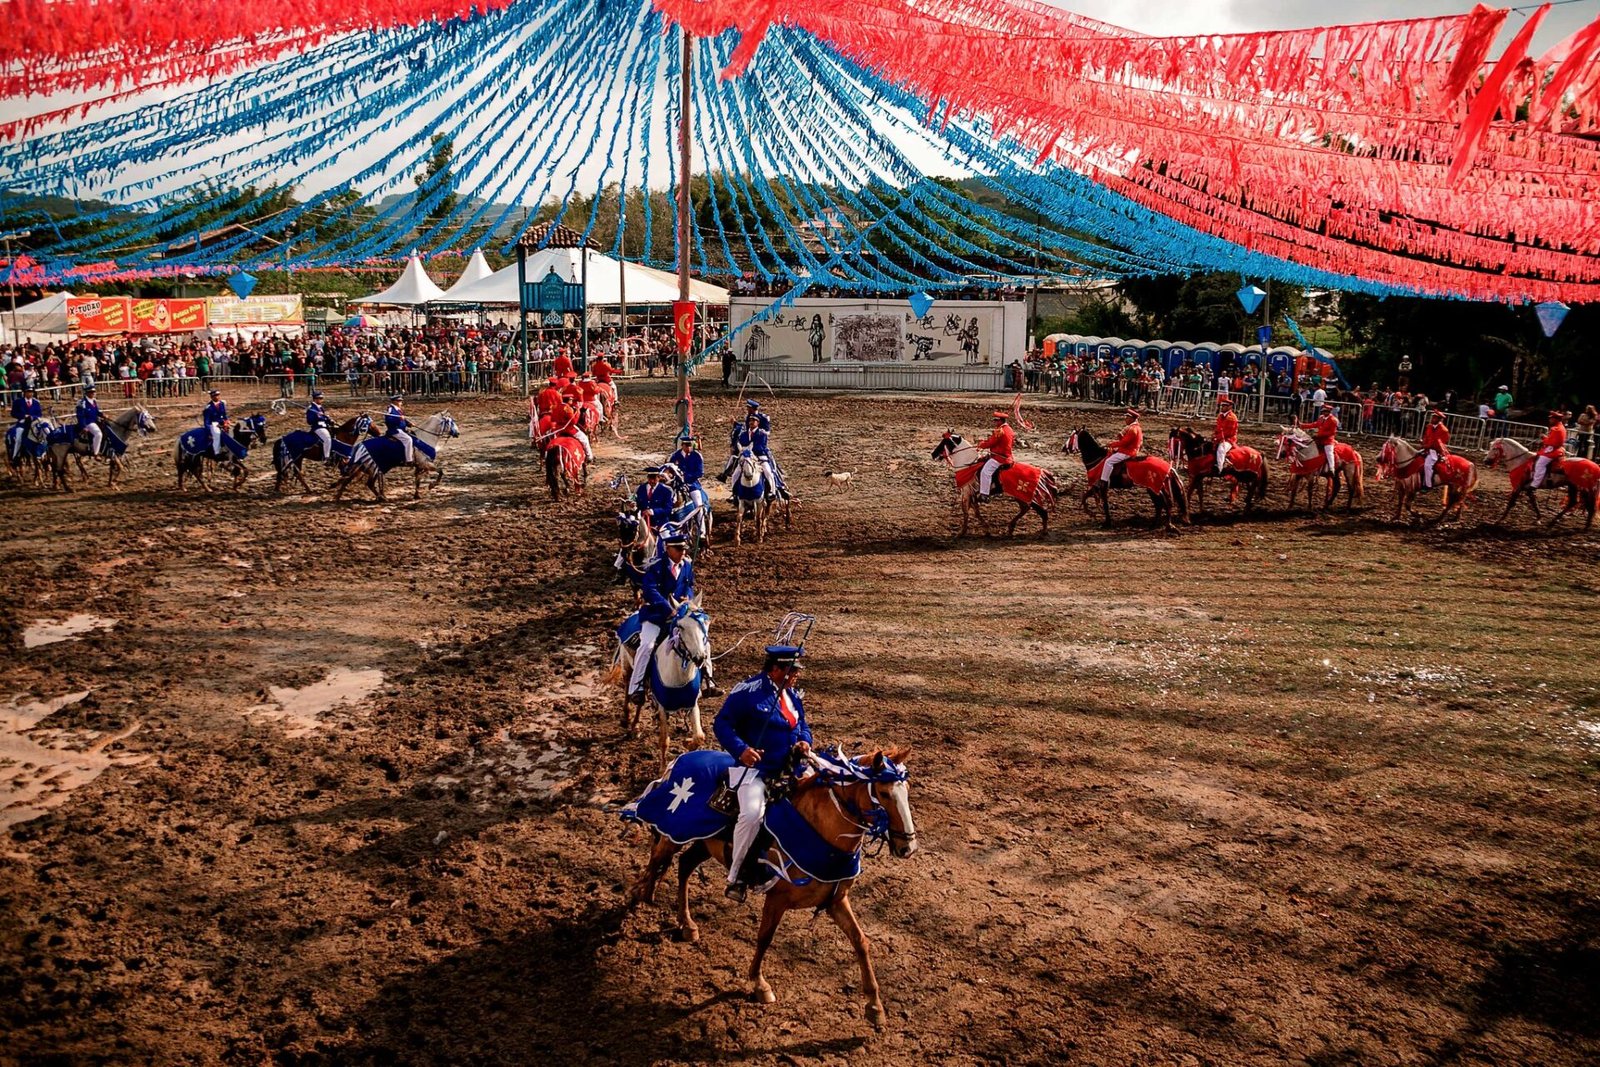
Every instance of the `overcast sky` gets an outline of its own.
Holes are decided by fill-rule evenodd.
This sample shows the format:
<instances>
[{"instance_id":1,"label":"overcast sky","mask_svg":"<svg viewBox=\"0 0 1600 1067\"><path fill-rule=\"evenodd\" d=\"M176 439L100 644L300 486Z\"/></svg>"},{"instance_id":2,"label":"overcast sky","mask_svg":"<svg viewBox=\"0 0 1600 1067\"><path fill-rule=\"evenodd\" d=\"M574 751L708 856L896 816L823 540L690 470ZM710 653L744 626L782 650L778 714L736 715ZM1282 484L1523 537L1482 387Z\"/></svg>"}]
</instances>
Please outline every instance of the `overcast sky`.
<instances>
[{"instance_id":1,"label":"overcast sky","mask_svg":"<svg viewBox=\"0 0 1600 1067\"><path fill-rule=\"evenodd\" d=\"M1331 4L1326 0L1048 0L1057 6L1122 27L1159 35L1297 28L1324 25L1455 14L1470 10L1473 0L1346 0ZM1582 0L1552 8L1535 39L1535 51L1549 47L1600 15L1600 0ZM1497 52L1522 25L1523 15L1512 13L1497 41Z\"/></svg>"}]
</instances>

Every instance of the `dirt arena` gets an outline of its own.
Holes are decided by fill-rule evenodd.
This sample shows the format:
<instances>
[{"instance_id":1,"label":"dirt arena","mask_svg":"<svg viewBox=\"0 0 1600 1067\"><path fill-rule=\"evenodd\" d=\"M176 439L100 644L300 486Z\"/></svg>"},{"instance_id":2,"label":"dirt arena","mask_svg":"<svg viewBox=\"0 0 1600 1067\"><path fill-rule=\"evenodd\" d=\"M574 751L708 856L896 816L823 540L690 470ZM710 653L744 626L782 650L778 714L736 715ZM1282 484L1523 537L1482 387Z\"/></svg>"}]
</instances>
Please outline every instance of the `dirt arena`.
<instances>
[{"instance_id":1,"label":"dirt arena","mask_svg":"<svg viewBox=\"0 0 1600 1067\"><path fill-rule=\"evenodd\" d=\"M741 997L758 905L726 902L708 867L693 894L704 938L681 944L665 905L625 915L622 898L646 847L613 813L655 775L648 744L619 739L619 696L602 685L611 629L632 598L612 580L614 474L664 453L671 428L663 391L625 390L625 440L602 440L589 495L553 506L544 498L517 400L460 402L443 487L418 503L273 496L261 453L245 493L176 496L166 448L180 427L169 415L121 493L0 489L7 572L0 753L0 1062L27 1064L579 1063L1592 1064L1600 1057L1600 676L1594 535L1482 527L1506 482L1495 472L1460 528L1428 533L1389 526L1390 487L1369 481L1365 513L1285 517L1281 476L1263 517L1222 516L1167 537L1130 521L1149 507L1126 495L1106 531L1075 506L1083 470L1059 448L1074 424L1107 431L1115 416L1041 407L1022 456L1071 477L1049 538L953 540L952 477L928 453L946 427L985 428L994 398L771 397L776 443L799 494L793 527L735 551L723 541L698 566L718 650L755 631L719 665L725 683L755 670L763 637L789 608L817 615L804 686L818 740L914 744L912 799L924 848L908 860L871 859L853 896L874 950L890 1022L880 1033L864 1020L849 944L825 918L788 917L767 967L780 1001L762 1008ZM696 409L715 451L736 398L711 391ZM89 629L40 645L40 619ZM823 470L854 472L836 489Z\"/></svg>"}]
</instances>

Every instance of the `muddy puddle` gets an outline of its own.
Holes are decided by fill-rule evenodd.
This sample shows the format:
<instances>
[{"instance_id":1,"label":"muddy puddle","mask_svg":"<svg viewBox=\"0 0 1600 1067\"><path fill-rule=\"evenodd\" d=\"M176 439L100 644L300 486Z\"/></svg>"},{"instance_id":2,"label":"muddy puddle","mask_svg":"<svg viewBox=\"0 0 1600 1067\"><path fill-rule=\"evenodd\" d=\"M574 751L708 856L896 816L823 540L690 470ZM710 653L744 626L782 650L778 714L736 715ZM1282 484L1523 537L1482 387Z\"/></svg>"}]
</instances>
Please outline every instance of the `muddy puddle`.
<instances>
[{"instance_id":1,"label":"muddy puddle","mask_svg":"<svg viewBox=\"0 0 1600 1067\"><path fill-rule=\"evenodd\" d=\"M268 700L245 708L246 716L282 723L286 736L293 738L303 737L323 727L321 716L340 706L358 703L381 685L384 679L383 671L376 669L335 668L321 681L298 689L273 686L268 689Z\"/></svg>"},{"instance_id":2,"label":"muddy puddle","mask_svg":"<svg viewBox=\"0 0 1600 1067\"><path fill-rule=\"evenodd\" d=\"M39 701L20 695L0 707L0 831L35 818L64 803L73 791L93 781L111 766L133 766L145 760L145 756L107 750L139 729L138 722L115 734L81 730L71 731L43 728L39 725L51 715L84 699L90 694L87 690Z\"/></svg>"},{"instance_id":3,"label":"muddy puddle","mask_svg":"<svg viewBox=\"0 0 1600 1067\"><path fill-rule=\"evenodd\" d=\"M84 634L100 629L106 629L116 625L116 620L89 614L74 614L61 621L40 620L26 627L23 633L24 647L28 649L79 638Z\"/></svg>"}]
</instances>

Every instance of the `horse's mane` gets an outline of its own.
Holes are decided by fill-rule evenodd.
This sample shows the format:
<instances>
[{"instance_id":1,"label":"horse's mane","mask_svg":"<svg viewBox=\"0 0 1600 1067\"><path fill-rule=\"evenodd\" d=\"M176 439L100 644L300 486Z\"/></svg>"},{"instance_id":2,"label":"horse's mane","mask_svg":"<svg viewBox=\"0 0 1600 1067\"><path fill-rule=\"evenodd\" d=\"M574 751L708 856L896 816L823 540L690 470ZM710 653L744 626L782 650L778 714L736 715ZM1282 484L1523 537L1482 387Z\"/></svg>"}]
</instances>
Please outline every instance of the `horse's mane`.
<instances>
[{"instance_id":1,"label":"horse's mane","mask_svg":"<svg viewBox=\"0 0 1600 1067\"><path fill-rule=\"evenodd\" d=\"M1080 428L1076 431L1079 452L1082 458L1086 468L1092 467L1106 456L1107 452L1087 429Z\"/></svg>"}]
</instances>

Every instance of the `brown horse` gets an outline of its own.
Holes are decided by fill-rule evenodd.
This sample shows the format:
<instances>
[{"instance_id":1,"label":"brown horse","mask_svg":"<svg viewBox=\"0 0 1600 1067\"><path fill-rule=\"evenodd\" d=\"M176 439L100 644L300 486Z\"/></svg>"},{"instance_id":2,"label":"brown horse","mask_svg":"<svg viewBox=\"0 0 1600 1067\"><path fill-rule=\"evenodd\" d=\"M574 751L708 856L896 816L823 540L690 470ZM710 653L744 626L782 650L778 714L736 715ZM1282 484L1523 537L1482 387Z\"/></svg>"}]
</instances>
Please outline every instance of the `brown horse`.
<instances>
[{"instance_id":1,"label":"brown horse","mask_svg":"<svg viewBox=\"0 0 1600 1067\"><path fill-rule=\"evenodd\" d=\"M909 748L875 752L853 760L821 758L815 771L798 780L787 803L831 849L855 858L854 871L859 873L859 856L866 843L887 841L893 855L902 859L916 852L917 843L904 764ZM767 853L768 864L784 873L767 892L758 927L755 952L748 974L748 995L758 1003L772 1003L777 997L762 974L762 963L782 918L790 909L809 908L826 912L850 940L857 956L868 1020L881 1027L885 1013L866 940L848 899L855 875L832 881L807 876L776 846ZM697 941L700 933L688 910L689 875L709 857L727 867L732 843L726 833L682 846L656 831L646 868L630 892L630 908L653 901L656 886L679 850L677 910L682 938ZM647 791L645 796L677 776L677 762L672 772Z\"/></svg>"},{"instance_id":2,"label":"brown horse","mask_svg":"<svg viewBox=\"0 0 1600 1067\"><path fill-rule=\"evenodd\" d=\"M1063 449L1068 454L1078 454L1086 469L1087 487L1081 502L1086 512L1093 518L1091 502L1098 499L1102 506L1102 526L1110 527L1109 489L1143 488L1149 493L1154 510L1154 522L1169 531L1175 530L1172 519L1175 511L1186 525L1190 520L1187 497L1177 474L1166 460L1142 454L1121 464L1109 486L1101 481L1102 465L1109 452L1086 429L1078 428L1069 435Z\"/></svg>"},{"instance_id":3,"label":"brown horse","mask_svg":"<svg viewBox=\"0 0 1600 1067\"><path fill-rule=\"evenodd\" d=\"M1186 458L1188 478L1187 493L1197 514L1204 509L1204 488L1206 479L1221 477L1232 485L1231 501L1238 498L1240 489L1244 488L1244 511L1248 514L1256 503L1265 503L1269 478L1266 462L1260 452L1247 446L1235 445L1227 452L1225 469L1219 473L1215 467L1215 447L1190 427L1173 427L1169 434L1169 442L1177 445Z\"/></svg>"},{"instance_id":4,"label":"brown horse","mask_svg":"<svg viewBox=\"0 0 1600 1067\"><path fill-rule=\"evenodd\" d=\"M1041 537L1048 535L1050 514L1057 504L1058 485L1053 475L1043 468L1023 463L1011 463L1001 467L995 476L995 490L1018 502L1018 510L1007 526L1007 536L1014 534L1018 521L1031 510L1042 520ZM987 536L991 530L978 502L979 476L985 455L952 430L947 430L930 455L932 459L945 461L954 471L962 522L955 536L965 536L971 517L976 517Z\"/></svg>"}]
</instances>

